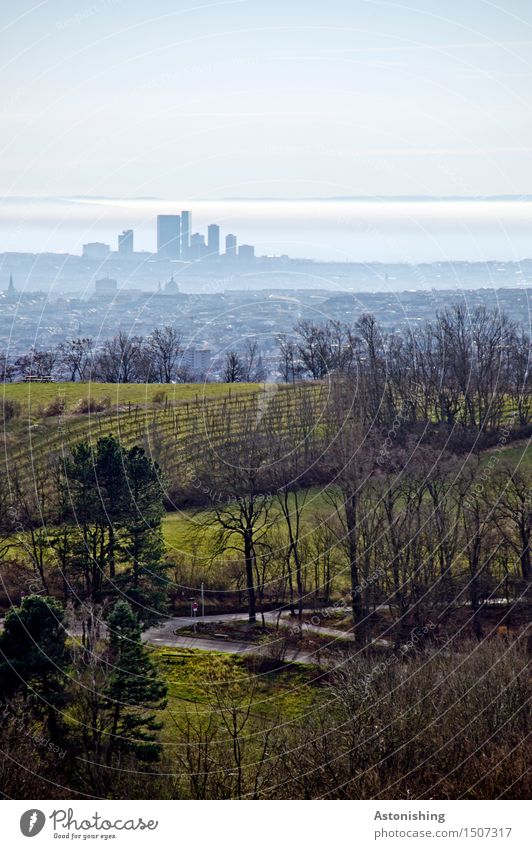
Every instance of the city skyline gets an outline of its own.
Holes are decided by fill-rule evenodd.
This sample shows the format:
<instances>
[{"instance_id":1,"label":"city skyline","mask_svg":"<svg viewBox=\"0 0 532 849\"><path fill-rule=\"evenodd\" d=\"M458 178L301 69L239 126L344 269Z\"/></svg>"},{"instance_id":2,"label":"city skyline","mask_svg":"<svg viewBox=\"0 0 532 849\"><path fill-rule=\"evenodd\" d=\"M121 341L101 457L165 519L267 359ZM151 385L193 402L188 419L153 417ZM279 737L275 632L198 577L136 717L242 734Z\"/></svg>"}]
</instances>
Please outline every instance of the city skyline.
<instances>
[{"instance_id":1,"label":"city skyline","mask_svg":"<svg viewBox=\"0 0 532 849\"><path fill-rule=\"evenodd\" d=\"M194 262L202 260L211 261L222 258L229 260L237 258L245 263L255 260L255 245L243 244L238 245L237 237L230 233L226 234L224 241L226 252L220 253L220 225L213 223L209 224L206 229L207 241L204 233L192 232L192 210L182 210L180 214L158 214L156 220L157 246L155 252L134 251L134 229L127 229L118 234L116 252L112 249L110 244L103 242L89 242L82 245L82 257L93 260L104 260L109 256L115 254L122 258L133 258L147 254L154 258L176 262Z\"/></svg>"},{"instance_id":2,"label":"city skyline","mask_svg":"<svg viewBox=\"0 0 532 849\"><path fill-rule=\"evenodd\" d=\"M117 233L134 229L135 251L156 253L156 219L158 215L174 215L191 208L194 214L193 231L206 233L214 221L221 227L221 244L227 234L236 234L240 243L256 245L256 255L286 255L320 261L359 262L521 261L532 255L532 198L510 198L429 199L425 198L341 198L325 200L234 200L107 198L0 198L0 253L79 253L82 243L99 242L115 246Z\"/></svg>"}]
</instances>

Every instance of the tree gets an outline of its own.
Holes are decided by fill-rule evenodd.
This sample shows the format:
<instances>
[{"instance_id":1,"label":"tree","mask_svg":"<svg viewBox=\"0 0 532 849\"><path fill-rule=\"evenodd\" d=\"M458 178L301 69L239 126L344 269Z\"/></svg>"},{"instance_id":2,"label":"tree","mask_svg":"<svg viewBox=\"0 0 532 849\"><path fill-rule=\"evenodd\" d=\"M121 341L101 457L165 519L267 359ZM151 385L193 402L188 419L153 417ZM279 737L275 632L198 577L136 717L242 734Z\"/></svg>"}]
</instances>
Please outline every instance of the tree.
<instances>
[{"instance_id":1,"label":"tree","mask_svg":"<svg viewBox=\"0 0 532 849\"><path fill-rule=\"evenodd\" d=\"M273 497L268 492L268 474L267 465L270 455L266 414L258 422L256 409L244 406L235 410L229 407L225 409L221 422L216 411L207 422L207 437L205 446L199 451L196 476L202 482L212 508L200 524L201 533L205 533L205 527L212 526L216 527L215 542L216 552L236 551L243 555L245 569L249 619L253 624L256 620L256 581L257 547L264 544L269 525L269 513Z\"/></svg>"},{"instance_id":2,"label":"tree","mask_svg":"<svg viewBox=\"0 0 532 849\"><path fill-rule=\"evenodd\" d=\"M229 383L243 382L244 379L245 369L244 365L239 355L236 351L232 350L226 353L224 365L222 373L222 382Z\"/></svg>"},{"instance_id":3,"label":"tree","mask_svg":"<svg viewBox=\"0 0 532 849\"><path fill-rule=\"evenodd\" d=\"M129 599L139 610L139 615L144 622L148 622L158 615L163 608L166 600L166 565L162 562L165 549L162 533L161 522L164 511L162 499L164 491L160 467L146 455L143 448L136 446L125 453L125 481L127 492L121 545L126 561L126 569L122 581Z\"/></svg>"},{"instance_id":4,"label":"tree","mask_svg":"<svg viewBox=\"0 0 532 849\"><path fill-rule=\"evenodd\" d=\"M161 723L155 720L155 712L163 710L166 705L167 687L158 674L141 639L141 632L138 620L128 602L118 601L108 619L109 651L107 663L108 675L104 689L110 721L106 761L107 765L111 765L115 756L124 751L133 751L140 760L153 761L159 758L161 747L157 742L156 733L161 727Z\"/></svg>"},{"instance_id":5,"label":"tree","mask_svg":"<svg viewBox=\"0 0 532 849\"><path fill-rule=\"evenodd\" d=\"M183 351L182 344L182 334L174 326L168 325L162 328L156 328L148 339L146 348L149 361L150 370L158 382L169 383L177 379L178 368Z\"/></svg>"},{"instance_id":6,"label":"tree","mask_svg":"<svg viewBox=\"0 0 532 849\"><path fill-rule=\"evenodd\" d=\"M279 350L279 369L283 382L288 383L294 383L302 375L303 367L299 360L299 355L297 346L294 340L290 339L284 334L280 334L276 338Z\"/></svg>"},{"instance_id":7,"label":"tree","mask_svg":"<svg viewBox=\"0 0 532 849\"><path fill-rule=\"evenodd\" d=\"M259 349L258 344L255 340L248 340L246 344L242 365L242 378L243 382L263 382L266 377L266 371L264 367Z\"/></svg>"},{"instance_id":8,"label":"tree","mask_svg":"<svg viewBox=\"0 0 532 849\"><path fill-rule=\"evenodd\" d=\"M302 620L303 610L303 582L302 529L303 515L312 491L305 484L304 476L318 459L319 450L314 431L315 411L310 404L305 404L305 394L297 394L295 408L285 408L282 402L272 399L268 417L270 426L269 440L271 459L270 476L275 494L274 498L280 509L287 536L285 559L289 593L291 614L295 615L293 575L296 579L298 616ZM284 426L279 429L279 421L284 421Z\"/></svg>"},{"instance_id":9,"label":"tree","mask_svg":"<svg viewBox=\"0 0 532 849\"><path fill-rule=\"evenodd\" d=\"M365 433L361 425L346 408L346 399L341 391L341 387L337 386L331 399L337 423L331 439L331 443L324 461L331 484L327 494L335 509L341 529L340 542L346 553L349 569L354 636L357 646L362 647L366 644L368 636L364 596L360 591L363 576L361 570L363 561L361 549L361 517L363 513L361 499L367 479L374 469L374 445L370 434Z\"/></svg>"},{"instance_id":10,"label":"tree","mask_svg":"<svg viewBox=\"0 0 532 849\"><path fill-rule=\"evenodd\" d=\"M304 369L313 380L322 379L334 371L348 372L353 362L355 345L355 340L349 327L341 322L330 320L322 324L316 324L310 321L304 320L296 324L295 331L299 340L297 344L298 357Z\"/></svg>"},{"instance_id":11,"label":"tree","mask_svg":"<svg viewBox=\"0 0 532 849\"><path fill-rule=\"evenodd\" d=\"M42 351L32 348L27 354L23 354L15 361L15 365L19 372L24 377L31 377L42 379L48 379L52 374L57 361L57 350Z\"/></svg>"},{"instance_id":12,"label":"tree","mask_svg":"<svg viewBox=\"0 0 532 849\"><path fill-rule=\"evenodd\" d=\"M61 362L69 374L69 379L73 382L77 380L82 381L87 379L93 351L93 340L89 337L70 339L58 346L58 351Z\"/></svg>"},{"instance_id":13,"label":"tree","mask_svg":"<svg viewBox=\"0 0 532 849\"><path fill-rule=\"evenodd\" d=\"M144 374L143 341L141 337L131 336L122 331L104 343L102 353L96 358L95 367L95 375L104 382L117 383L129 383L134 382L140 378L145 379L146 375Z\"/></svg>"},{"instance_id":14,"label":"tree","mask_svg":"<svg viewBox=\"0 0 532 849\"><path fill-rule=\"evenodd\" d=\"M16 374L17 369L15 365L10 362L8 355L4 352L0 352L0 381L3 383L8 383L12 382ZM5 398L4 401L5 404Z\"/></svg>"},{"instance_id":15,"label":"tree","mask_svg":"<svg viewBox=\"0 0 532 849\"><path fill-rule=\"evenodd\" d=\"M116 561L119 550L118 534L122 525L129 515L128 492L125 469L126 461L126 453L117 439L110 435L98 439L93 459L95 476L95 483L99 496L99 508L101 524L107 531L107 541L105 553L110 578L114 579L115 575Z\"/></svg>"},{"instance_id":16,"label":"tree","mask_svg":"<svg viewBox=\"0 0 532 849\"><path fill-rule=\"evenodd\" d=\"M494 518L498 529L518 557L523 580L528 582L532 576L531 557L530 547L532 536L532 494L530 488L529 474L524 469L514 468L508 464L504 464L499 473L495 475L496 490L499 494L494 510Z\"/></svg>"},{"instance_id":17,"label":"tree","mask_svg":"<svg viewBox=\"0 0 532 849\"><path fill-rule=\"evenodd\" d=\"M66 669L69 662L69 655L66 645L66 634L63 609L53 598L31 594L23 599L20 606L11 608L5 619L4 629L0 636L0 693L5 697L20 691L36 713L46 715L51 738L57 740L59 733L58 711L66 702L65 689L67 681Z\"/></svg>"},{"instance_id":18,"label":"tree","mask_svg":"<svg viewBox=\"0 0 532 849\"><path fill-rule=\"evenodd\" d=\"M94 602L100 600L108 553L107 536L109 525L102 502L102 497L98 487L96 471L97 461L91 445L87 441L82 441L73 447L69 456L60 463L60 487L62 506L62 520L70 525L72 538L72 565L74 573L81 573L84 597Z\"/></svg>"}]
</instances>

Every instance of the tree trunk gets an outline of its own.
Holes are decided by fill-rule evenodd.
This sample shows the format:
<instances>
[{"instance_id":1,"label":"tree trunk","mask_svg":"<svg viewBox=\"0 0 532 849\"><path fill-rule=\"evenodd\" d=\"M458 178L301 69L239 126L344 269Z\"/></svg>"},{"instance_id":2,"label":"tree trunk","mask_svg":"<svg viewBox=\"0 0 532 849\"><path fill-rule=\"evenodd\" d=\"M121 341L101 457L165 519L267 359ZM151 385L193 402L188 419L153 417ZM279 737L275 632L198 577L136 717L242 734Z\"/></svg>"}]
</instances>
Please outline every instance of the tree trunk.
<instances>
[{"instance_id":1,"label":"tree trunk","mask_svg":"<svg viewBox=\"0 0 532 849\"><path fill-rule=\"evenodd\" d=\"M352 609L355 645L359 648L365 647L366 641L366 626L360 589L358 563L358 531L356 494L348 493L345 498L344 506L347 530L348 549L350 569Z\"/></svg>"},{"instance_id":2,"label":"tree trunk","mask_svg":"<svg viewBox=\"0 0 532 849\"><path fill-rule=\"evenodd\" d=\"M249 623L256 623L256 601L254 581L254 554L251 534L248 530L244 536L244 548L247 592L248 598L248 605Z\"/></svg>"}]
</instances>

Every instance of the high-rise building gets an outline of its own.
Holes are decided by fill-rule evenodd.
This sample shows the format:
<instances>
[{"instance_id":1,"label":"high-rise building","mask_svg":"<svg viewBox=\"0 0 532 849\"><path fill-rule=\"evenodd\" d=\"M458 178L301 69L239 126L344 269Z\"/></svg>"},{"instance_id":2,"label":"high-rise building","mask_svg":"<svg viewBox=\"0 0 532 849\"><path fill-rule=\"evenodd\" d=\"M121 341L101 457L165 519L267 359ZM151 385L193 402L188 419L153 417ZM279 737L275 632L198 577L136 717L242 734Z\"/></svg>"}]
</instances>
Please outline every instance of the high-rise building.
<instances>
[{"instance_id":1,"label":"high-rise building","mask_svg":"<svg viewBox=\"0 0 532 849\"><path fill-rule=\"evenodd\" d=\"M189 258L193 260L199 260L203 258L206 253L206 249L205 240L203 235L199 233L192 234L190 239Z\"/></svg>"},{"instance_id":2,"label":"high-rise building","mask_svg":"<svg viewBox=\"0 0 532 849\"><path fill-rule=\"evenodd\" d=\"M187 259L189 255L191 236L191 211L181 211L181 256L183 259Z\"/></svg>"},{"instance_id":3,"label":"high-rise building","mask_svg":"<svg viewBox=\"0 0 532 849\"><path fill-rule=\"evenodd\" d=\"M132 229L122 231L122 233L118 235L118 250L119 254L124 255L132 255L134 248L134 233Z\"/></svg>"},{"instance_id":4,"label":"high-rise building","mask_svg":"<svg viewBox=\"0 0 532 849\"><path fill-rule=\"evenodd\" d=\"M183 358L186 366L195 372L204 372L209 369L211 360L211 352L209 348L203 347L186 347Z\"/></svg>"},{"instance_id":5,"label":"high-rise building","mask_svg":"<svg viewBox=\"0 0 532 849\"><path fill-rule=\"evenodd\" d=\"M83 248L82 252L83 258L93 260L104 260L110 253L110 246L106 244L98 242L83 244Z\"/></svg>"},{"instance_id":6,"label":"high-rise building","mask_svg":"<svg viewBox=\"0 0 532 849\"><path fill-rule=\"evenodd\" d=\"M225 252L226 256L231 257L236 257L237 251L237 240L236 236L232 234L228 234L225 239Z\"/></svg>"},{"instance_id":7,"label":"high-rise building","mask_svg":"<svg viewBox=\"0 0 532 849\"><path fill-rule=\"evenodd\" d=\"M209 258L215 258L219 256L220 250L220 227L215 224L208 225L207 234L207 246Z\"/></svg>"},{"instance_id":8,"label":"high-rise building","mask_svg":"<svg viewBox=\"0 0 532 849\"><path fill-rule=\"evenodd\" d=\"M239 245L238 254L239 261L248 262L254 261L255 257L255 250L253 245Z\"/></svg>"},{"instance_id":9,"label":"high-rise building","mask_svg":"<svg viewBox=\"0 0 532 849\"><path fill-rule=\"evenodd\" d=\"M165 259L176 260L181 257L181 223L180 216L176 215L157 215L157 253L159 258Z\"/></svg>"}]
</instances>

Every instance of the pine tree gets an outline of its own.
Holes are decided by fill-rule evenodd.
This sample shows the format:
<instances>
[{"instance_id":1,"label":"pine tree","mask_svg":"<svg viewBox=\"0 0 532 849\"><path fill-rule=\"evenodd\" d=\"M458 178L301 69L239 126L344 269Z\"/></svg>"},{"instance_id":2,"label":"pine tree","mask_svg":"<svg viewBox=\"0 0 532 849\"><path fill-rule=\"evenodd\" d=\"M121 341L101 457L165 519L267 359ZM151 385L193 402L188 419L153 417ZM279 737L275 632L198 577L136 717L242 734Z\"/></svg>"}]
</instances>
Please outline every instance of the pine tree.
<instances>
[{"instance_id":1,"label":"pine tree","mask_svg":"<svg viewBox=\"0 0 532 849\"><path fill-rule=\"evenodd\" d=\"M166 705L167 687L158 674L141 639L141 631L138 619L128 602L118 601L108 619L109 644L108 674L104 691L107 701L107 709L111 719L106 761L109 765L120 752L133 752L141 760L150 761L158 759L161 747L157 742L156 733L162 726L155 718L155 711L161 711Z\"/></svg>"},{"instance_id":2,"label":"pine tree","mask_svg":"<svg viewBox=\"0 0 532 849\"><path fill-rule=\"evenodd\" d=\"M144 449L137 446L128 451L125 458L126 480L128 491L128 505L122 542L125 559L127 564L122 583L124 591L143 622L147 623L156 619L165 606L166 598L167 580L165 575L166 565L163 560L165 550L161 522L164 511L163 502L163 489L160 467L146 455Z\"/></svg>"},{"instance_id":3,"label":"pine tree","mask_svg":"<svg viewBox=\"0 0 532 849\"><path fill-rule=\"evenodd\" d=\"M70 659L66 643L66 631L63 623L64 613L59 603L52 598L35 595L24 597L20 606L11 608L5 617L4 629L0 636L0 696L8 698L18 692L38 716L46 716L52 739L57 739L59 734L58 712L66 702L67 667Z\"/></svg>"}]
</instances>

